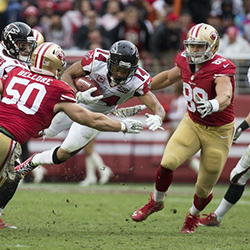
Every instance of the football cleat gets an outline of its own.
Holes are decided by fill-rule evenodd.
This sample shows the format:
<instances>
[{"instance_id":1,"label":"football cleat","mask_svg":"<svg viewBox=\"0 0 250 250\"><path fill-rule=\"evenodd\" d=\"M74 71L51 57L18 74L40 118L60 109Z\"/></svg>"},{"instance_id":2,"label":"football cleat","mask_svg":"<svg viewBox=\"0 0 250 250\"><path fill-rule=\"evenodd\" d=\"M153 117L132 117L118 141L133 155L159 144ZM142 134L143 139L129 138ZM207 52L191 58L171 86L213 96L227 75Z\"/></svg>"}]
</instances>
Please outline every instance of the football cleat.
<instances>
[{"instance_id":1,"label":"football cleat","mask_svg":"<svg viewBox=\"0 0 250 250\"><path fill-rule=\"evenodd\" d=\"M0 229L8 228L12 229L16 229L18 227L12 226L10 224L4 223L1 217L0 218Z\"/></svg>"},{"instance_id":2,"label":"football cleat","mask_svg":"<svg viewBox=\"0 0 250 250\"><path fill-rule=\"evenodd\" d=\"M189 212L186 216L183 227L182 226L181 233L185 234L186 233L191 234L189 233L194 233L198 227L199 223L199 217L194 215L191 215Z\"/></svg>"},{"instance_id":3,"label":"football cleat","mask_svg":"<svg viewBox=\"0 0 250 250\"><path fill-rule=\"evenodd\" d=\"M200 218L199 221L199 225L204 226L213 226L211 227L215 226L219 227L220 226L220 222L217 219L217 217L215 213L211 213L208 215L205 216L207 217Z\"/></svg>"},{"instance_id":4,"label":"football cleat","mask_svg":"<svg viewBox=\"0 0 250 250\"><path fill-rule=\"evenodd\" d=\"M135 211L132 216L132 220L137 221L135 222L140 222L144 220L150 215L155 212L157 212L163 209L164 207L164 202L155 202L153 199L153 193L151 193L150 196L149 202L144 206Z\"/></svg>"},{"instance_id":5,"label":"football cleat","mask_svg":"<svg viewBox=\"0 0 250 250\"><path fill-rule=\"evenodd\" d=\"M36 168L37 166L30 161L33 159L33 156L30 157L25 161L19 165L15 167L15 171L21 174L23 177L29 174L32 170Z\"/></svg>"}]
</instances>

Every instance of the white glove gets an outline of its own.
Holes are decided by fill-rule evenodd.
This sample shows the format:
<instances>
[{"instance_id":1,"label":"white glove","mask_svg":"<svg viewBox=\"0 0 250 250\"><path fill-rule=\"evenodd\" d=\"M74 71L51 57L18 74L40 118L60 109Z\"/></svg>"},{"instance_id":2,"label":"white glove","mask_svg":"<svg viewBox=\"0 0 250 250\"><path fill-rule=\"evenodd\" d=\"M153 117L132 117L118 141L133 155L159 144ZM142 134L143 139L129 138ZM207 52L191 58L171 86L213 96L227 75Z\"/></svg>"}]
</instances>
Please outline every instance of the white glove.
<instances>
[{"instance_id":1,"label":"white glove","mask_svg":"<svg viewBox=\"0 0 250 250\"><path fill-rule=\"evenodd\" d=\"M196 95L196 103L198 104L197 109L197 111L201 114L201 118L203 118L208 115L212 114L213 112L217 112L219 109L219 102L215 99L210 100L206 100L202 98L197 94Z\"/></svg>"},{"instance_id":2,"label":"white glove","mask_svg":"<svg viewBox=\"0 0 250 250\"><path fill-rule=\"evenodd\" d=\"M121 121L121 131L125 133L129 133L136 134L140 133L143 129L142 124L141 122L136 120L130 119L125 119Z\"/></svg>"},{"instance_id":3,"label":"white glove","mask_svg":"<svg viewBox=\"0 0 250 250\"><path fill-rule=\"evenodd\" d=\"M114 110L112 113L113 114L118 117L123 118L130 117L135 115L141 111L147 108L146 105L137 105L135 106L122 108Z\"/></svg>"},{"instance_id":4,"label":"white glove","mask_svg":"<svg viewBox=\"0 0 250 250\"><path fill-rule=\"evenodd\" d=\"M158 129L158 128L163 129L161 126L163 122L162 121L161 117L157 115L152 115L147 113L145 114L147 118L146 121L145 119L146 125L150 128L148 129L154 131Z\"/></svg>"},{"instance_id":5,"label":"white glove","mask_svg":"<svg viewBox=\"0 0 250 250\"><path fill-rule=\"evenodd\" d=\"M239 138L243 131L241 127L240 126L236 128L236 131L233 138L233 143L236 144L237 143L237 139Z\"/></svg>"},{"instance_id":6,"label":"white glove","mask_svg":"<svg viewBox=\"0 0 250 250\"><path fill-rule=\"evenodd\" d=\"M87 105L96 103L103 98L103 95L95 96L96 97L91 96L91 93L95 92L97 89L98 88L95 87L91 88L85 91L81 92L80 91L76 93L76 97L77 101L83 103Z\"/></svg>"}]
</instances>

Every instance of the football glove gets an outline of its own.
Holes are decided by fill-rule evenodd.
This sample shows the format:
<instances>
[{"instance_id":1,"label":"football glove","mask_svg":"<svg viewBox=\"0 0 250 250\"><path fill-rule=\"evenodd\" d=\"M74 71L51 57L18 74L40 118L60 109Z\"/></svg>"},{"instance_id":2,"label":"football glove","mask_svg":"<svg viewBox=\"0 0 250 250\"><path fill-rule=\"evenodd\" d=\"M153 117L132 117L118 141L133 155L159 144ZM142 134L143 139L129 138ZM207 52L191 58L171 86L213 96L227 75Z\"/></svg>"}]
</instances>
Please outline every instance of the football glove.
<instances>
[{"instance_id":1,"label":"football glove","mask_svg":"<svg viewBox=\"0 0 250 250\"><path fill-rule=\"evenodd\" d=\"M143 129L142 124L140 121L135 120L127 118L127 119L122 120L121 123L121 131L125 133L129 133L136 134L140 133Z\"/></svg>"},{"instance_id":2,"label":"football glove","mask_svg":"<svg viewBox=\"0 0 250 250\"><path fill-rule=\"evenodd\" d=\"M157 115L154 115L146 113L145 116L146 114L147 119L145 120L146 124L149 128L149 130L154 131L158 129L159 128L163 130L164 130L161 126L163 122L162 121L161 117Z\"/></svg>"},{"instance_id":3,"label":"football glove","mask_svg":"<svg viewBox=\"0 0 250 250\"><path fill-rule=\"evenodd\" d=\"M244 120L236 129L233 140L234 145L235 144L237 143L237 139L241 136L242 132L248 128L249 128L249 127L248 123Z\"/></svg>"},{"instance_id":4,"label":"football glove","mask_svg":"<svg viewBox=\"0 0 250 250\"><path fill-rule=\"evenodd\" d=\"M197 107L197 111L201 114L201 118L203 118L208 115L210 115L214 112L217 112L219 109L219 104L217 100L215 99L210 100L206 100L202 98L197 94L196 95L196 99L197 99L196 103L198 104Z\"/></svg>"},{"instance_id":5,"label":"football glove","mask_svg":"<svg viewBox=\"0 0 250 250\"><path fill-rule=\"evenodd\" d=\"M91 88L85 91L81 92L80 91L76 93L76 99L77 101L85 104L88 105L96 103L102 99L103 97L103 95L95 96L96 97L91 96L91 93L95 92L97 89L98 88L94 87L92 88Z\"/></svg>"},{"instance_id":6,"label":"football glove","mask_svg":"<svg viewBox=\"0 0 250 250\"><path fill-rule=\"evenodd\" d=\"M130 117L135 115L141 111L147 108L146 105L135 105L137 106L128 107L117 109L112 112L112 114L118 117L123 118Z\"/></svg>"}]
</instances>

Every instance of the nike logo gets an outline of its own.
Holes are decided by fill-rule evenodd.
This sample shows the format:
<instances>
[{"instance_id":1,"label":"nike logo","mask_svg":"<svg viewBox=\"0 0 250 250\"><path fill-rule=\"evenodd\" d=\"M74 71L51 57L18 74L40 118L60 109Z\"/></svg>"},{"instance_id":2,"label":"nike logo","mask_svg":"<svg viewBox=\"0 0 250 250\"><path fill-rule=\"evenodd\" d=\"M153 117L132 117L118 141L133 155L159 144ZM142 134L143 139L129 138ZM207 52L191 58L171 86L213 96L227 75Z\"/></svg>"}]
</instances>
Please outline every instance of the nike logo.
<instances>
[{"instance_id":1,"label":"nike logo","mask_svg":"<svg viewBox=\"0 0 250 250\"><path fill-rule=\"evenodd\" d=\"M220 136L220 138L224 139L228 138L228 136Z\"/></svg>"},{"instance_id":2,"label":"nike logo","mask_svg":"<svg viewBox=\"0 0 250 250\"><path fill-rule=\"evenodd\" d=\"M223 65L224 69L225 68L230 64L225 64L227 65Z\"/></svg>"}]
</instances>

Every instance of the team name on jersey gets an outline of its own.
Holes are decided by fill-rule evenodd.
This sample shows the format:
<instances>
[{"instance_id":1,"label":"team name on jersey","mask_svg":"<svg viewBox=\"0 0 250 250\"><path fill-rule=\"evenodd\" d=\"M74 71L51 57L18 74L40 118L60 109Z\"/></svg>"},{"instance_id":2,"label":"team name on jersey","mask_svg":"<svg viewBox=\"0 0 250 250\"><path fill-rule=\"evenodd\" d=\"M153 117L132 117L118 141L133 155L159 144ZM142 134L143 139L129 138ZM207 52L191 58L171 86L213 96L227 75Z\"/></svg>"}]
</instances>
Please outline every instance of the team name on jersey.
<instances>
[{"instance_id":1,"label":"team name on jersey","mask_svg":"<svg viewBox=\"0 0 250 250\"><path fill-rule=\"evenodd\" d=\"M22 76L26 78L28 78L32 80L40 82L45 84L50 85L50 82L54 81L52 80L54 79L50 79L36 74L34 74L30 72L24 71L20 71L18 74L18 76Z\"/></svg>"}]
</instances>

